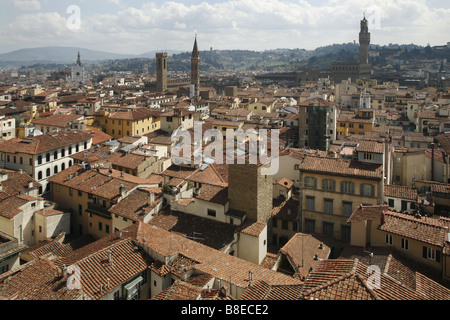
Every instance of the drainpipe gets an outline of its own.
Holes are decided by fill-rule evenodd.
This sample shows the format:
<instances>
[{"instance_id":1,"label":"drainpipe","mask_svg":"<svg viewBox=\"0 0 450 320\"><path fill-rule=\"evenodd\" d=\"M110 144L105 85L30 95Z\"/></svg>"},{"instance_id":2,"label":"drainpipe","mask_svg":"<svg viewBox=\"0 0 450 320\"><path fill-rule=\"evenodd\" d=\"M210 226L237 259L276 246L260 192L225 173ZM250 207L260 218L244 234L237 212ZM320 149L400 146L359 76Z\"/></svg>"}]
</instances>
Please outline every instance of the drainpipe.
<instances>
[{"instance_id":1,"label":"drainpipe","mask_svg":"<svg viewBox=\"0 0 450 320\"><path fill-rule=\"evenodd\" d=\"M429 180L434 181L434 154L435 144L433 143L430 145L432 146L431 163L431 179Z\"/></svg>"}]
</instances>

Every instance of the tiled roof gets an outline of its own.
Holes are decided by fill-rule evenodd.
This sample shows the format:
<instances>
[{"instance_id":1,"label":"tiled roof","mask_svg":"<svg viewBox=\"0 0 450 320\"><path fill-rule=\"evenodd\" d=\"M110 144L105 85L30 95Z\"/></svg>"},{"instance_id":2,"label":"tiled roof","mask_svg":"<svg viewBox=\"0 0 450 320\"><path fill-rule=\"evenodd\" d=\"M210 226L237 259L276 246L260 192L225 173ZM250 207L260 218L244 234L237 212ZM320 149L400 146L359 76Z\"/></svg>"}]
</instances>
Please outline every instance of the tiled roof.
<instances>
[{"instance_id":1,"label":"tiled roof","mask_svg":"<svg viewBox=\"0 0 450 320\"><path fill-rule=\"evenodd\" d=\"M2 189L0 192L0 200L4 199L10 196L16 195L20 193L28 191L29 189L28 187L29 183L32 183L32 189L36 189L41 185L36 181L28 174L22 171L22 172L15 171L5 170L7 175L8 175L8 179L0 183Z\"/></svg>"},{"instance_id":2,"label":"tiled roof","mask_svg":"<svg viewBox=\"0 0 450 320\"><path fill-rule=\"evenodd\" d=\"M351 176L363 178L382 179L383 175L382 166L381 164L376 164L361 162L354 160L335 158L325 158L313 156L306 156L304 162L300 165L300 169L304 172L310 172L328 174Z\"/></svg>"},{"instance_id":3,"label":"tiled roof","mask_svg":"<svg viewBox=\"0 0 450 320\"><path fill-rule=\"evenodd\" d=\"M78 143L91 140L91 135L86 132L74 130L66 132L62 131L57 133L48 133L44 135L21 139L12 139L0 144L0 152L10 153L14 153L37 154Z\"/></svg>"},{"instance_id":4,"label":"tiled roof","mask_svg":"<svg viewBox=\"0 0 450 320\"><path fill-rule=\"evenodd\" d=\"M104 142L109 141L113 139L113 137L99 130L95 129L88 129L90 130L86 130L92 137L92 145L95 145L100 144Z\"/></svg>"},{"instance_id":5,"label":"tiled roof","mask_svg":"<svg viewBox=\"0 0 450 320\"><path fill-rule=\"evenodd\" d=\"M208 184L216 186L224 187L228 186L227 178L228 174L227 173L228 171L224 168L211 165L202 171L198 169L192 168L182 167L173 165L160 174L163 176L168 176L173 178L186 179L195 182ZM224 169L223 171L219 171L218 168Z\"/></svg>"},{"instance_id":6,"label":"tiled roof","mask_svg":"<svg viewBox=\"0 0 450 320\"><path fill-rule=\"evenodd\" d=\"M447 154L450 154L450 134L446 133L448 134L439 134L436 138L436 139L440 144L444 150Z\"/></svg>"},{"instance_id":7,"label":"tiled roof","mask_svg":"<svg viewBox=\"0 0 450 320\"><path fill-rule=\"evenodd\" d=\"M360 152L368 152L382 154L384 153L384 144L379 142L373 141L369 141L361 140L363 141L359 141L359 145L356 150Z\"/></svg>"},{"instance_id":8,"label":"tiled roof","mask_svg":"<svg viewBox=\"0 0 450 320\"><path fill-rule=\"evenodd\" d=\"M280 249L280 253L281 253L289 257L289 262L295 264L292 266L295 272L303 272L307 274L311 268L315 266L319 260L328 259L332 249L326 244L330 239L316 235L297 233Z\"/></svg>"},{"instance_id":9,"label":"tiled roof","mask_svg":"<svg viewBox=\"0 0 450 320\"><path fill-rule=\"evenodd\" d=\"M296 300L299 298L302 287L302 284L294 285L270 285L264 281L258 281L247 288L241 296L240 299L243 300L290 300Z\"/></svg>"},{"instance_id":10,"label":"tiled roof","mask_svg":"<svg viewBox=\"0 0 450 320\"><path fill-rule=\"evenodd\" d=\"M198 199L207 201L224 205L228 202L228 188L210 185L208 184L203 184L199 190L198 194L194 197Z\"/></svg>"},{"instance_id":11,"label":"tiled roof","mask_svg":"<svg viewBox=\"0 0 450 320\"><path fill-rule=\"evenodd\" d=\"M163 210L156 214L149 223L162 229L176 233L196 241L217 250L223 250L234 240L234 236L238 229L238 226L233 225L189 214L167 209L168 210Z\"/></svg>"},{"instance_id":12,"label":"tiled roof","mask_svg":"<svg viewBox=\"0 0 450 320\"><path fill-rule=\"evenodd\" d=\"M4 199L0 202L0 216L1 216L7 219L11 219L22 211L20 208L21 207L26 204L30 201L22 198L18 196L11 196L11 197Z\"/></svg>"},{"instance_id":13,"label":"tiled roof","mask_svg":"<svg viewBox=\"0 0 450 320\"><path fill-rule=\"evenodd\" d=\"M385 185L384 188L384 193L386 197L391 197L403 199L414 200L416 201L418 198L418 194L416 189L407 186L393 185Z\"/></svg>"},{"instance_id":14,"label":"tiled roof","mask_svg":"<svg viewBox=\"0 0 450 320\"><path fill-rule=\"evenodd\" d=\"M299 202L291 198L287 200L282 199L278 198L274 198L276 199L273 199L273 204L272 217L277 219L293 221L297 221L299 220L298 216L299 212Z\"/></svg>"},{"instance_id":15,"label":"tiled roof","mask_svg":"<svg viewBox=\"0 0 450 320\"><path fill-rule=\"evenodd\" d=\"M197 300L201 293L203 288L193 285L189 283L178 280L176 280L171 286L164 290L154 297L153 296L152 300Z\"/></svg>"},{"instance_id":16,"label":"tiled roof","mask_svg":"<svg viewBox=\"0 0 450 320\"><path fill-rule=\"evenodd\" d=\"M450 194L450 183L442 183L434 181L420 180L415 180L416 183L424 183L430 186L431 191L434 192L448 194Z\"/></svg>"},{"instance_id":17,"label":"tiled roof","mask_svg":"<svg viewBox=\"0 0 450 320\"><path fill-rule=\"evenodd\" d=\"M119 112L112 114L108 117L111 119L130 120L136 120L148 117L157 116L159 116L160 112L158 111L150 110L142 108L141 108L133 110L120 112Z\"/></svg>"},{"instance_id":18,"label":"tiled roof","mask_svg":"<svg viewBox=\"0 0 450 320\"><path fill-rule=\"evenodd\" d=\"M282 186L288 189L290 189L294 184L294 182L293 181L286 178L281 178L279 179L274 181L274 184L277 184Z\"/></svg>"},{"instance_id":19,"label":"tiled roof","mask_svg":"<svg viewBox=\"0 0 450 320\"><path fill-rule=\"evenodd\" d=\"M425 297L402 285L388 276L381 274L379 283L372 283L370 277L373 273L369 267L356 260L324 260L319 262L316 268L310 273L305 282L302 293L302 299L309 300L409 300L425 300ZM379 284L379 287L375 286Z\"/></svg>"},{"instance_id":20,"label":"tiled roof","mask_svg":"<svg viewBox=\"0 0 450 320\"><path fill-rule=\"evenodd\" d=\"M348 220L348 222L352 223L357 222L369 220L380 219L383 213L386 213L389 208L387 205L365 206L361 205L357 207Z\"/></svg>"},{"instance_id":21,"label":"tiled roof","mask_svg":"<svg viewBox=\"0 0 450 320\"><path fill-rule=\"evenodd\" d=\"M420 217L420 218L407 214L389 211L385 214L384 223L380 225L379 230L395 234L422 242L441 247L445 247L447 234L449 233L450 221L445 219L440 219L425 217Z\"/></svg>"},{"instance_id":22,"label":"tiled roof","mask_svg":"<svg viewBox=\"0 0 450 320\"><path fill-rule=\"evenodd\" d=\"M148 192L140 189L136 189L125 198L118 203L112 206L109 210L112 214L116 214L118 215L134 221L139 221L143 219L145 215L157 206L162 201L162 197L156 196L154 202L150 203L150 196Z\"/></svg>"},{"instance_id":23,"label":"tiled roof","mask_svg":"<svg viewBox=\"0 0 450 320\"><path fill-rule=\"evenodd\" d=\"M56 127L65 128L71 125L74 121L81 120L85 117L81 115L65 114L55 114L51 116L33 121L34 124L48 126Z\"/></svg>"},{"instance_id":24,"label":"tiled roof","mask_svg":"<svg viewBox=\"0 0 450 320\"><path fill-rule=\"evenodd\" d=\"M253 271L253 277L254 281L264 280L270 285L299 285L301 282L286 275L281 274L263 267L216 250L176 234L168 232L151 224L138 223L127 229L131 232L136 229L136 239L141 243L145 237L145 245L153 250L158 254L165 256L181 254L188 258L198 262L194 268L199 273L208 274L219 279L226 281L230 281L238 287L246 288L248 285L249 271Z\"/></svg>"},{"instance_id":25,"label":"tiled roof","mask_svg":"<svg viewBox=\"0 0 450 320\"><path fill-rule=\"evenodd\" d=\"M267 226L267 224L259 221L254 221L250 219L247 219L241 226L240 231L241 229L241 233L256 237L258 237L263 231Z\"/></svg>"},{"instance_id":26,"label":"tiled roof","mask_svg":"<svg viewBox=\"0 0 450 320\"><path fill-rule=\"evenodd\" d=\"M121 172L113 169L109 170L89 170L83 171L81 165L75 165L50 178L48 181L86 192L102 198L114 200L120 197L120 187L123 185L129 191L138 186L139 185L151 185L150 181L140 178L125 174L122 176Z\"/></svg>"}]
</instances>

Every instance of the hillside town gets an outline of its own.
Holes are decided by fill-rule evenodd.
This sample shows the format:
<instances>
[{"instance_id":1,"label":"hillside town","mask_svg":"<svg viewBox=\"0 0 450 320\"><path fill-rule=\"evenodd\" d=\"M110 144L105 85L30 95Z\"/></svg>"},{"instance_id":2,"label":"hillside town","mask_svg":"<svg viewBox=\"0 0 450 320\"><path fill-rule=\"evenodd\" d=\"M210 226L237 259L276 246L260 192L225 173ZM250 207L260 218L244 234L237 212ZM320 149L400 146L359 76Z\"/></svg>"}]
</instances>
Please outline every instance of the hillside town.
<instances>
[{"instance_id":1,"label":"hillside town","mask_svg":"<svg viewBox=\"0 0 450 320\"><path fill-rule=\"evenodd\" d=\"M0 300L330 300L450 300L450 84L419 87L374 79L369 59L370 34L365 16L360 29L361 61L333 63L332 76L302 79L290 87L253 74L216 74L214 82L201 71L201 58L197 36L193 45L190 75L173 76L168 70L168 53L156 53L156 69L150 74L138 71L120 73L96 83L84 67L81 53L73 59L77 62L59 81L43 76L2 75L0 91ZM227 84L227 77L238 83Z\"/></svg>"}]
</instances>

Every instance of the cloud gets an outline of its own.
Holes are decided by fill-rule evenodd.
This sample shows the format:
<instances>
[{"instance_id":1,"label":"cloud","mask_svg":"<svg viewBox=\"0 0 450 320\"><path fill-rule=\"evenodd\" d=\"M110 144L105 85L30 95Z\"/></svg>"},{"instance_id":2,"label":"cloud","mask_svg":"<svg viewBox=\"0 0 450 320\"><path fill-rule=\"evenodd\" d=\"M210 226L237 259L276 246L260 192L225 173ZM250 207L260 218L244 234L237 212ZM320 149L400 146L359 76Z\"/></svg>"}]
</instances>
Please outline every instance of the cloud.
<instances>
[{"instance_id":1,"label":"cloud","mask_svg":"<svg viewBox=\"0 0 450 320\"><path fill-rule=\"evenodd\" d=\"M431 8L426 0L329 0L325 1L297 0L284 1L278 0L223 0L215 2L200 1L190 2L171 1L147 2L141 4L137 1L115 0L103 0L118 5L110 7L108 13L82 11L82 28L77 34L68 32L65 26L65 12L40 12L18 15L15 20L6 25L0 25L0 36L2 40L14 36L20 40L23 48L27 41L34 42L53 39L53 43L45 43L45 45L59 45L73 40L73 45L97 49L100 43L103 50L127 53L140 53L164 47L168 49L191 50L194 34L198 33L200 47L224 49L241 49L262 50L282 47L312 49L319 46L358 40L359 24L364 12L373 15L368 10L371 6L377 9L380 28L371 30L373 43L382 44L395 43L438 44L445 43L449 31L450 9L439 5L436 0ZM32 0L20 0L13 4L37 2Z\"/></svg>"},{"instance_id":2,"label":"cloud","mask_svg":"<svg viewBox=\"0 0 450 320\"><path fill-rule=\"evenodd\" d=\"M41 10L41 4L39 0L12 0L13 4L15 8L21 10L25 10L34 11Z\"/></svg>"}]
</instances>

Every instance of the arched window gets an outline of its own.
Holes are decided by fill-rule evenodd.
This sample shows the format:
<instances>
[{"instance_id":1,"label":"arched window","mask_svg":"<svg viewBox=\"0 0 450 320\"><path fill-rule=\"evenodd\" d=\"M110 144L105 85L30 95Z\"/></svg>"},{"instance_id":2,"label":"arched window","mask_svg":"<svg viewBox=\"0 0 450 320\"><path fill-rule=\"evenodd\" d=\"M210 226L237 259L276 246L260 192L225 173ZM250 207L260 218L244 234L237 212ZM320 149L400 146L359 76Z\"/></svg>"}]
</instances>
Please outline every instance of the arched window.
<instances>
[{"instance_id":1,"label":"arched window","mask_svg":"<svg viewBox=\"0 0 450 320\"><path fill-rule=\"evenodd\" d=\"M54 151L54 160L58 159L58 152L56 151Z\"/></svg>"},{"instance_id":2,"label":"arched window","mask_svg":"<svg viewBox=\"0 0 450 320\"><path fill-rule=\"evenodd\" d=\"M61 157L65 157L65 150L64 147L61 151Z\"/></svg>"},{"instance_id":3,"label":"arched window","mask_svg":"<svg viewBox=\"0 0 450 320\"><path fill-rule=\"evenodd\" d=\"M46 156L46 161L49 162L50 162L50 153L47 153Z\"/></svg>"},{"instance_id":4,"label":"arched window","mask_svg":"<svg viewBox=\"0 0 450 320\"><path fill-rule=\"evenodd\" d=\"M49 167L46 171L46 177L49 177L51 175L51 171Z\"/></svg>"},{"instance_id":5,"label":"arched window","mask_svg":"<svg viewBox=\"0 0 450 320\"><path fill-rule=\"evenodd\" d=\"M58 166L54 166L54 174L57 174L58 172Z\"/></svg>"},{"instance_id":6,"label":"arched window","mask_svg":"<svg viewBox=\"0 0 450 320\"><path fill-rule=\"evenodd\" d=\"M42 164L42 156L39 155L38 158L38 165Z\"/></svg>"},{"instance_id":7,"label":"arched window","mask_svg":"<svg viewBox=\"0 0 450 320\"><path fill-rule=\"evenodd\" d=\"M79 145L77 143L76 147L76 151L78 154L79 150Z\"/></svg>"},{"instance_id":8,"label":"arched window","mask_svg":"<svg viewBox=\"0 0 450 320\"><path fill-rule=\"evenodd\" d=\"M65 170L65 163L62 163L61 166L61 171Z\"/></svg>"},{"instance_id":9,"label":"arched window","mask_svg":"<svg viewBox=\"0 0 450 320\"><path fill-rule=\"evenodd\" d=\"M73 166L72 165L72 160L70 160L69 163L69 167Z\"/></svg>"},{"instance_id":10,"label":"arched window","mask_svg":"<svg viewBox=\"0 0 450 320\"><path fill-rule=\"evenodd\" d=\"M38 174L38 180L41 180L43 177L42 171L39 171Z\"/></svg>"}]
</instances>

